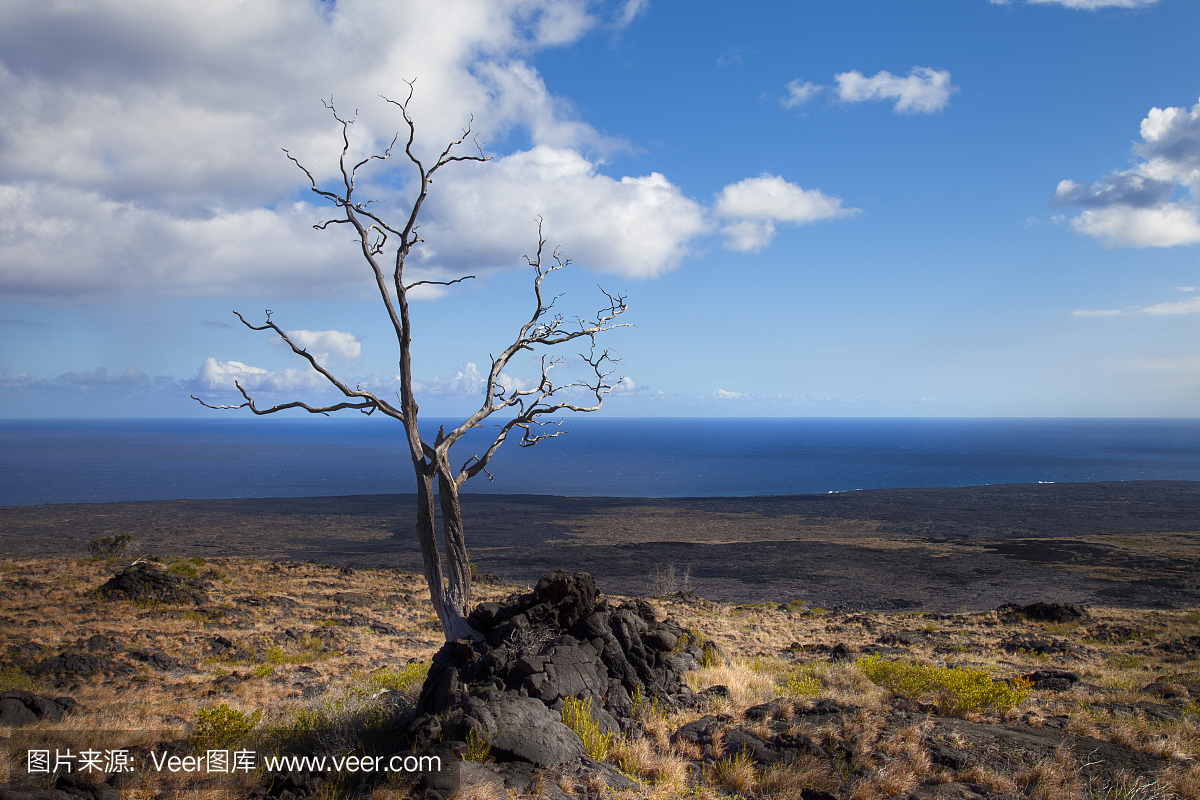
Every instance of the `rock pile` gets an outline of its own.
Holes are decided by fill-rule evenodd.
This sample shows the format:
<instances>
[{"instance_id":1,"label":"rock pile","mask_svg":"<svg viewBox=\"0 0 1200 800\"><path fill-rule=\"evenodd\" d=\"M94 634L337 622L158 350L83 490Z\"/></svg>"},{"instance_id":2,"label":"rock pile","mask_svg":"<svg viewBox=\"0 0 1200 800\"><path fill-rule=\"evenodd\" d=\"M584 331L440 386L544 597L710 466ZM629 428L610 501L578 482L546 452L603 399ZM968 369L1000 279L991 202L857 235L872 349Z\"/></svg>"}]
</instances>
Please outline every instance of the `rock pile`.
<instances>
[{"instance_id":1,"label":"rock pile","mask_svg":"<svg viewBox=\"0 0 1200 800\"><path fill-rule=\"evenodd\" d=\"M642 699L672 706L692 704L692 693L681 676L718 652L672 622L658 620L650 605L638 599L615 606L599 599L594 580L589 574L558 571L544 576L533 591L506 604L482 603L469 617L470 624L485 637L481 641L461 640L445 645L435 656L409 731L416 741L466 741L472 734L491 743L491 754L502 760L517 760L548 768L579 759L584 753L581 739L561 722L561 710L569 697L590 701L594 718L603 731L638 731L633 706Z\"/></svg>"},{"instance_id":2,"label":"rock pile","mask_svg":"<svg viewBox=\"0 0 1200 800\"><path fill-rule=\"evenodd\" d=\"M1082 606L1070 603L1058 603L1035 602L1025 605L1020 605L1013 603L1006 603L995 609L1002 615L1015 615L1029 621L1057 623L1068 623L1083 619L1088 614Z\"/></svg>"},{"instance_id":3,"label":"rock pile","mask_svg":"<svg viewBox=\"0 0 1200 800\"><path fill-rule=\"evenodd\" d=\"M191 602L199 605L207 601L207 587L203 582L167 572L147 562L138 562L121 571L96 590L98 596L108 599L120 599L132 601L178 603Z\"/></svg>"}]
</instances>

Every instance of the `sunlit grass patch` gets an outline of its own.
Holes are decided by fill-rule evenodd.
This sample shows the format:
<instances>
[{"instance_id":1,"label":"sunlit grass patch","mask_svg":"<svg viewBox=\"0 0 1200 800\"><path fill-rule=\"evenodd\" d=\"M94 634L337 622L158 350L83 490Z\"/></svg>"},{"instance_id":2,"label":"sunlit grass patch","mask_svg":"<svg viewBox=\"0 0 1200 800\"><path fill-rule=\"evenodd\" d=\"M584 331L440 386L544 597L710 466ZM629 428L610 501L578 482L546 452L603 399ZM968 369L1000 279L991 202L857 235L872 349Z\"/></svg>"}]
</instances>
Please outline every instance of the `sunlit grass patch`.
<instances>
[{"instance_id":1,"label":"sunlit grass patch","mask_svg":"<svg viewBox=\"0 0 1200 800\"><path fill-rule=\"evenodd\" d=\"M593 713L591 697L583 699L569 697L564 699L564 706L561 713L563 723L573 730L583 742L586 755L599 761L605 761L612 747L613 735L603 731Z\"/></svg>"},{"instance_id":2,"label":"sunlit grass patch","mask_svg":"<svg viewBox=\"0 0 1200 800\"><path fill-rule=\"evenodd\" d=\"M902 697L913 700L929 698L945 713L957 715L987 711L1005 712L1020 704L1030 695L1031 685L1023 679L1017 679L1011 683L994 680L986 670L970 668L953 669L936 665L884 660L877 656L865 656L856 662L857 668L871 681Z\"/></svg>"},{"instance_id":3,"label":"sunlit grass patch","mask_svg":"<svg viewBox=\"0 0 1200 800\"><path fill-rule=\"evenodd\" d=\"M15 666L2 666L0 670L0 690L11 690L38 691L40 687L36 681L27 673Z\"/></svg>"}]
</instances>

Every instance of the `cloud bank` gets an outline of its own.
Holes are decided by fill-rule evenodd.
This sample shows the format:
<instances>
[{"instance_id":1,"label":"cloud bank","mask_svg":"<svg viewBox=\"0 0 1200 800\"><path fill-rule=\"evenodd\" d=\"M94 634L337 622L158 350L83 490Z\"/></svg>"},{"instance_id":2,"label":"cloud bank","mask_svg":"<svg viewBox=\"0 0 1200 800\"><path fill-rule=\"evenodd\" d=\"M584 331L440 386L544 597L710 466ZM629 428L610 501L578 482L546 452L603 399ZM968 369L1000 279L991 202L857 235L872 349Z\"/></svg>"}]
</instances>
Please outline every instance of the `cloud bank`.
<instances>
[{"instance_id":1,"label":"cloud bank","mask_svg":"<svg viewBox=\"0 0 1200 800\"><path fill-rule=\"evenodd\" d=\"M1061 181L1051 202L1052 207L1077 207L1083 211L1070 221L1074 230L1097 239L1111 247L1167 247L1200 243L1200 102L1190 109L1171 107L1164 109L1152 108L1140 127L1142 143L1134 146L1134 153L1142 159L1136 166L1110 175L1086 186L1067 180Z\"/></svg>"},{"instance_id":2,"label":"cloud bank","mask_svg":"<svg viewBox=\"0 0 1200 800\"><path fill-rule=\"evenodd\" d=\"M585 123L568 101L551 93L529 60L540 51L574 43L592 30L627 28L647 8L645 0L610 3L608 10L584 0L346 0L331 5L313 0L264 0L248 5L161 0L104 0L74 5L17 0L0 5L0 90L7 102L0 120L0 291L11 298L48 300L126 295L220 296L225 295L328 296L329 292L359 292L371 285L345 235L311 230L332 208L316 205L302 175L279 150L286 146L322 181L335 180L341 133L319 100L332 97L345 115L359 111L351 135L352 155L381 150L404 122L379 96L404 97L406 80L417 79L411 110L417 123L417 154L428 160L469 123L489 141L496 160L488 164L456 164L441 174L421 223L426 245L411 262L419 278L518 266L536 241L535 216L545 216L548 235L585 268L633 277L648 277L675 268L700 237L723 230L721 220L660 173L612 178L600 172L605 155L628 146ZM411 199L402 168L398 176L364 180L359 191L401 209Z\"/></svg>"}]
</instances>

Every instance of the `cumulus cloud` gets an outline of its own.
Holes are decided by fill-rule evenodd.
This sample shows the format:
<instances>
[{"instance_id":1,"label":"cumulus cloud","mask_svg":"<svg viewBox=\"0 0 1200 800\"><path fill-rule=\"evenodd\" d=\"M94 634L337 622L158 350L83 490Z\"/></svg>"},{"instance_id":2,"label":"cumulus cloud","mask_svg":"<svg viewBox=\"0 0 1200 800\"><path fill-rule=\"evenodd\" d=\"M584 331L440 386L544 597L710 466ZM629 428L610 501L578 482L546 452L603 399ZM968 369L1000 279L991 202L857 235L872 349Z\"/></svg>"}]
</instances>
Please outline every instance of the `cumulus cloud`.
<instances>
[{"instance_id":1,"label":"cumulus cloud","mask_svg":"<svg viewBox=\"0 0 1200 800\"><path fill-rule=\"evenodd\" d=\"M447 175L430 201L434 221L424 227L427 241L418 254L421 263L434 267L459 269L506 266L522 263L522 255L531 252L536 242L535 217L544 217L544 232L551 241L562 244L566 255L591 269L633 277L648 277L676 267L694 238L708 230L704 208L659 173L615 179L599 173L595 164L574 150L541 145L479 166L473 175Z\"/></svg>"},{"instance_id":2,"label":"cumulus cloud","mask_svg":"<svg viewBox=\"0 0 1200 800\"><path fill-rule=\"evenodd\" d=\"M280 371L274 371L252 366L236 361L220 361L210 357L203 362L194 378L186 383L191 391L206 392L236 392L235 380L249 392L292 393L300 391L328 391L332 388L323 377L309 368L290 368Z\"/></svg>"},{"instance_id":3,"label":"cumulus cloud","mask_svg":"<svg viewBox=\"0 0 1200 800\"><path fill-rule=\"evenodd\" d=\"M725 246L729 249L744 251L758 250L770 243L774 236L776 223L803 224L825 219L851 216L858 213L858 209L842 207L842 198L829 196L816 189L806 190L777 176L765 173L755 178L751 178L726 186L718 196L711 213L723 223L721 230L726 238Z\"/></svg>"},{"instance_id":4,"label":"cumulus cloud","mask_svg":"<svg viewBox=\"0 0 1200 800\"><path fill-rule=\"evenodd\" d=\"M1057 5L1072 9L1094 11L1106 8L1121 8L1134 9L1147 7L1155 5L1160 0L1024 0L1029 4ZM1013 0L989 0L990 3L997 5L1010 5Z\"/></svg>"},{"instance_id":5,"label":"cumulus cloud","mask_svg":"<svg viewBox=\"0 0 1200 800\"><path fill-rule=\"evenodd\" d=\"M288 337L302 349L306 350L319 361L327 361L331 355L343 362L358 362L361 358L362 352L360 340L353 334L334 330L320 331L294 330L287 332Z\"/></svg>"},{"instance_id":6,"label":"cumulus cloud","mask_svg":"<svg viewBox=\"0 0 1200 800\"><path fill-rule=\"evenodd\" d=\"M951 76L949 70L936 70L925 67L914 67L907 76L900 77L883 70L870 78L855 70L835 75L839 100L848 103L856 103L877 100L896 100L894 111L898 113L931 113L940 111L948 105L950 96L959 89L951 84Z\"/></svg>"},{"instance_id":7,"label":"cumulus cloud","mask_svg":"<svg viewBox=\"0 0 1200 800\"><path fill-rule=\"evenodd\" d=\"M1140 247L1166 247L1200 243L1200 102L1190 108L1152 108L1140 126L1142 142L1133 148L1142 161L1132 168L1116 172L1087 186L1068 180L1061 181L1051 202L1054 207L1076 207L1083 210L1070 223L1077 232L1099 239L1107 246Z\"/></svg>"},{"instance_id":8,"label":"cumulus cloud","mask_svg":"<svg viewBox=\"0 0 1200 800\"><path fill-rule=\"evenodd\" d=\"M825 87L805 81L795 79L787 84L786 88L788 93L779 99L780 104L786 109L794 109L808 102L821 92Z\"/></svg>"},{"instance_id":9,"label":"cumulus cloud","mask_svg":"<svg viewBox=\"0 0 1200 800\"><path fill-rule=\"evenodd\" d=\"M327 296L330 290L357 293L371 286L344 234L312 230L332 209L308 203L304 176L278 150L285 146L322 181L335 180L340 133L318 99L333 97L344 114L359 112L351 134L352 155L378 151L403 122L377 95L404 97L406 79L418 79L410 110L417 123L417 153L429 160L472 119L499 156L489 164L459 164L441 174L421 223L426 245L413 259L412 277L433 279L522 264L534 241L533 218L544 215L547 235L587 268L635 277L654 276L677 266L698 237L718 229L706 209L660 173L612 178L599 171L605 155L628 145L584 123L569 101L550 92L529 59L542 49L572 43L602 23L585 0L361 0L333 4L262 0L248 7L177 0L109 0L63 5L15 0L0 5L0 90L7 102L0 120L0 292L11 298L42 299L138 294L205 296L254 293L272 296ZM360 192L400 209L410 197L403 173L360 180ZM629 26L647 7L647 0L624 0L611 6L613 27ZM435 298L442 290L425 287L420 295Z\"/></svg>"}]
</instances>

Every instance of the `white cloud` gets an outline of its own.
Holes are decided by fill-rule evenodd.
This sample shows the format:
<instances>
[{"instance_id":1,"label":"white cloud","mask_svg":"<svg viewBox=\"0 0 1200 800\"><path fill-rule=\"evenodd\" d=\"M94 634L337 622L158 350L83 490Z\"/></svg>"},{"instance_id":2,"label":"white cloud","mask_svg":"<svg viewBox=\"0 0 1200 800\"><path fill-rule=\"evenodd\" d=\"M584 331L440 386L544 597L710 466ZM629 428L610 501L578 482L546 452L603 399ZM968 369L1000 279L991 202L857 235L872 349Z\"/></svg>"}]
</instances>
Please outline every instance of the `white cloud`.
<instances>
[{"instance_id":1,"label":"white cloud","mask_svg":"<svg viewBox=\"0 0 1200 800\"><path fill-rule=\"evenodd\" d=\"M724 187L713 207L712 214L725 222L720 231L726 236L726 247L733 250L748 251L758 250L770 243L775 233L775 224L780 222L803 224L820 220L851 216L858 213L858 209L843 208L841 198L828 196L815 189L807 190L780 177L765 173L755 178L750 178Z\"/></svg>"},{"instance_id":2,"label":"white cloud","mask_svg":"<svg viewBox=\"0 0 1200 800\"><path fill-rule=\"evenodd\" d=\"M649 7L649 0L625 0L615 23L618 29L623 29L627 27Z\"/></svg>"},{"instance_id":3,"label":"white cloud","mask_svg":"<svg viewBox=\"0 0 1200 800\"><path fill-rule=\"evenodd\" d=\"M1171 107L1165 109L1153 108L1139 126L1143 142L1135 146L1134 151L1142 160L1135 167L1114 173L1086 187L1069 180L1060 181L1051 203L1055 207L1080 207L1081 213L1070 221L1077 232L1099 239L1107 246L1144 247L1166 247L1200 243L1200 102L1190 109ZM1187 190L1187 198L1173 198L1180 189Z\"/></svg>"},{"instance_id":4,"label":"white cloud","mask_svg":"<svg viewBox=\"0 0 1200 800\"><path fill-rule=\"evenodd\" d=\"M1154 6L1160 0L1024 0L1029 4L1058 5L1072 9L1093 11L1105 8L1122 8L1133 9ZM990 3L997 5L1010 5L1013 0L989 0Z\"/></svg>"},{"instance_id":5,"label":"white cloud","mask_svg":"<svg viewBox=\"0 0 1200 800\"><path fill-rule=\"evenodd\" d=\"M1105 310L1076 310L1071 313L1075 316L1110 316L1127 315L1131 313L1157 315L1175 315L1200 313L1200 294L1181 300L1163 302L1139 308L1133 308L1128 311L1111 309ZM1195 291L1195 287L1177 287L1175 291L1190 292Z\"/></svg>"},{"instance_id":6,"label":"white cloud","mask_svg":"<svg viewBox=\"0 0 1200 800\"><path fill-rule=\"evenodd\" d=\"M1165 302L1150 306L1143 309L1143 313L1159 315L1166 315L1200 313L1200 296L1195 296L1181 301Z\"/></svg>"},{"instance_id":7,"label":"white cloud","mask_svg":"<svg viewBox=\"0 0 1200 800\"><path fill-rule=\"evenodd\" d=\"M404 79L418 79L411 109L419 127L417 145L426 156L450 140L474 114L476 127L492 139L525 129L536 143L603 152L624 145L581 122L568 102L549 93L539 75L522 59L542 48L573 42L596 24L584 0L409 0L403 3L367 0L329 4L266 0L248 6L178 0L108 0L66 5L18 0L0 5L0 90L7 102L0 121L0 288L7 296L52 297L138 292L195 295L270 290L271 294L323 294L329 284L358 283L365 276L344 267L354 254L343 237L310 230L326 211L289 202L303 187L302 176L278 149L286 145L324 180L335 170L339 133L318 99L333 96L345 113L360 112L352 137L357 151L389 141L401 120L377 95L404 96ZM631 20L641 6L628 4L622 13Z\"/></svg>"},{"instance_id":8,"label":"white cloud","mask_svg":"<svg viewBox=\"0 0 1200 800\"><path fill-rule=\"evenodd\" d=\"M306 350L319 361L327 361L331 355L344 362L358 362L362 354L361 343L354 334L334 330L320 331L294 330L287 332L288 337L302 349Z\"/></svg>"},{"instance_id":9,"label":"white cloud","mask_svg":"<svg viewBox=\"0 0 1200 800\"><path fill-rule=\"evenodd\" d=\"M468 362L447 376L437 376L428 381L414 380L413 384L414 392L424 395L445 396L466 396L479 395L481 402L483 398L483 392L486 385L486 377L479 372L475 363Z\"/></svg>"},{"instance_id":10,"label":"white cloud","mask_svg":"<svg viewBox=\"0 0 1200 800\"><path fill-rule=\"evenodd\" d=\"M901 113L932 113L944 109L949 102L950 96L959 89L950 83L951 77L949 70L936 70L925 67L915 67L904 77L895 76L886 70L868 78L856 70L835 75L839 101L850 103L895 99L894 111Z\"/></svg>"},{"instance_id":11,"label":"white cloud","mask_svg":"<svg viewBox=\"0 0 1200 800\"><path fill-rule=\"evenodd\" d=\"M1200 209L1192 205L1175 203L1151 208L1137 208L1126 206L1115 206L1103 209L1087 209L1071 221L1073 229L1080 233L1099 239L1108 247L1165 247L1194 244L1200 242Z\"/></svg>"},{"instance_id":12,"label":"white cloud","mask_svg":"<svg viewBox=\"0 0 1200 800\"><path fill-rule=\"evenodd\" d=\"M778 99L783 108L792 109L797 108L812 99L826 87L796 79L787 84L788 95Z\"/></svg>"},{"instance_id":13,"label":"white cloud","mask_svg":"<svg viewBox=\"0 0 1200 800\"><path fill-rule=\"evenodd\" d=\"M310 368L290 368L280 371L272 371L235 361L218 361L210 356L201 365L196 376L187 383L192 391L210 392L215 391L236 391L235 380L248 392L294 393L300 391L331 391L331 385L320 375Z\"/></svg>"},{"instance_id":14,"label":"white cloud","mask_svg":"<svg viewBox=\"0 0 1200 800\"><path fill-rule=\"evenodd\" d=\"M598 173L595 165L575 151L543 145L476 167L473 175L448 176L430 199L435 221L424 228L428 242L419 253L421 263L459 270L517 265L536 244L536 216L544 217L544 233L552 243L561 243L565 254L590 269L633 277L649 277L677 267L693 239L708 229L703 207L660 174L616 179Z\"/></svg>"},{"instance_id":15,"label":"white cloud","mask_svg":"<svg viewBox=\"0 0 1200 800\"><path fill-rule=\"evenodd\" d=\"M750 398L750 394L720 389L716 389L711 394L711 398L717 400L742 400Z\"/></svg>"},{"instance_id":16,"label":"white cloud","mask_svg":"<svg viewBox=\"0 0 1200 800\"><path fill-rule=\"evenodd\" d=\"M311 230L332 209L294 200L305 188L303 176L278 150L285 145L322 180L335 179L340 133L318 100L332 96L344 114L360 111L350 139L354 153L365 153L390 140L402 119L378 95L405 96L404 79L418 79L412 103L419 153L428 158L469 121L500 148L491 164L458 164L441 173L421 223L428 244L414 258L412 277L432 279L519 265L535 240L534 217L545 216L547 236L587 268L634 277L653 276L676 267L698 238L718 227L705 208L660 174L609 178L598 170L604 155L628 145L585 124L568 101L549 92L529 59L541 49L574 42L599 23L586 0L353 0L332 4L266 0L246 6L178 0L103 0L75 5L16 0L0 5L0 90L7 102L0 120L0 292L11 298L41 299L139 294L189 296L244 294L310 296L368 291L371 283L344 232ZM367 176L359 191L403 207L405 182ZM647 9L647 0L625 0L616 10L615 27L627 25ZM737 238L745 243L767 241L772 219L729 222L755 228ZM511 133L529 149L504 153ZM418 293L432 299L443 290L426 287Z\"/></svg>"}]
</instances>

